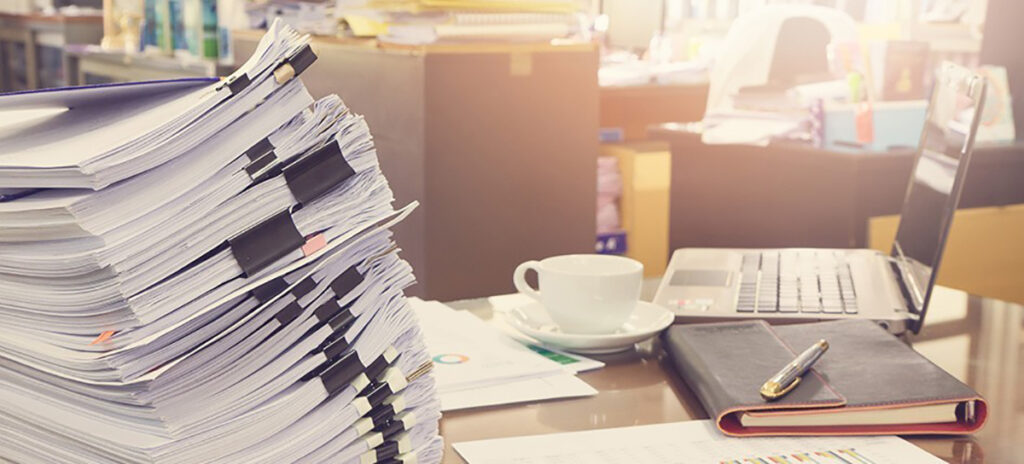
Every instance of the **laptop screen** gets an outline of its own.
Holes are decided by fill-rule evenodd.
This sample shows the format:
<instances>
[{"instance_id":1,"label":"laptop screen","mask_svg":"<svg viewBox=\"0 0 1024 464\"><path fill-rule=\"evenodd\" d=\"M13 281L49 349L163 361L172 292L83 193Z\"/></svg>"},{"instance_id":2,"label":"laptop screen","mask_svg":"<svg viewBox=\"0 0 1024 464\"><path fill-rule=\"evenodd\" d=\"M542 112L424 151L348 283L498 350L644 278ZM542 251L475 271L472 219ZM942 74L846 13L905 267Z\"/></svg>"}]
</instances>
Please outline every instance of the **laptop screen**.
<instances>
[{"instance_id":1,"label":"laptop screen","mask_svg":"<svg viewBox=\"0 0 1024 464\"><path fill-rule=\"evenodd\" d=\"M936 78L917 158L905 197L900 222L892 252L898 272L900 272L912 312L918 313L918 324L923 319L945 242L959 199L979 118L985 85L982 78L959 66L945 63Z\"/></svg>"}]
</instances>

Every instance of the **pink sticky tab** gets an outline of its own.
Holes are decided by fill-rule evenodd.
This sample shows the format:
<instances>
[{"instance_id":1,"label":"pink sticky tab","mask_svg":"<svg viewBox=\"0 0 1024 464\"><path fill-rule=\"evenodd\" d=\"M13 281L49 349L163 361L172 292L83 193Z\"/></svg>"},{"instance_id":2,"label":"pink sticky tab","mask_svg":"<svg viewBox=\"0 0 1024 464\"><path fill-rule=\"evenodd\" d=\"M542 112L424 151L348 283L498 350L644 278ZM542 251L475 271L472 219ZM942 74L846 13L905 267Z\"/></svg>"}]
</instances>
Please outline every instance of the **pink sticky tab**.
<instances>
[{"instance_id":1,"label":"pink sticky tab","mask_svg":"<svg viewBox=\"0 0 1024 464\"><path fill-rule=\"evenodd\" d=\"M308 238L306 242L302 247L302 251L305 256L309 256L314 253L320 250L326 246L326 240L325 236L321 233Z\"/></svg>"}]
</instances>

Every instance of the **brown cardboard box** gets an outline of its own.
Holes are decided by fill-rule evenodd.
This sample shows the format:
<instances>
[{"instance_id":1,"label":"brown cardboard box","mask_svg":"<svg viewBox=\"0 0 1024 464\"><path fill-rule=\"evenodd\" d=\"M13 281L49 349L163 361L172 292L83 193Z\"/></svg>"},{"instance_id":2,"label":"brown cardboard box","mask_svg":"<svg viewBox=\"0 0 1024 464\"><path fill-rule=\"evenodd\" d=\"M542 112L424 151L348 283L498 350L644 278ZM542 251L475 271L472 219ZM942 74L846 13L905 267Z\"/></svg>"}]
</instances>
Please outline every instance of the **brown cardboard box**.
<instances>
[{"instance_id":1,"label":"brown cardboard box","mask_svg":"<svg viewBox=\"0 0 1024 464\"><path fill-rule=\"evenodd\" d=\"M661 276L667 265L668 256L669 210L671 159L668 145L661 142L645 142L641 143L609 144L601 146L601 156L617 156L623 180L623 194L619 205L623 228L627 233L627 256L643 263L646 277Z\"/></svg>"},{"instance_id":2,"label":"brown cardboard box","mask_svg":"<svg viewBox=\"0 0 1024 464\"><path fill-rule=\"evenodd\" d=\"M418 284L408 290L410 295L445 301L513 292L511 273L520 262L561 254L593 252L596 193L595 167L598 149L598 50L594 44L443 44L427 46L392 46L368 41L315 37L311 45L319 60L300 76L315 98L336 92L354 112L364 115L373 135L382 170L389 179L398 206L416 200L422 206L394 229L402 254L415 270ZM236 57L249 56L261 35L243 30L232 35Z\"/></svg>"},{"instance_id":3,"label":"brown cardboard box","mask_svg":"<svg viewBox=\"0 0 1024 464\"><path fill-rule=\"evenodd\" d=\"M970 293L1024 304L1024 239L1024 204L1010 206L957 210L940 267L937 284L965 290ZM884 216L869 219L869 247L888 253L895 235L899 216Z\"/></svg>"}]
</instances>

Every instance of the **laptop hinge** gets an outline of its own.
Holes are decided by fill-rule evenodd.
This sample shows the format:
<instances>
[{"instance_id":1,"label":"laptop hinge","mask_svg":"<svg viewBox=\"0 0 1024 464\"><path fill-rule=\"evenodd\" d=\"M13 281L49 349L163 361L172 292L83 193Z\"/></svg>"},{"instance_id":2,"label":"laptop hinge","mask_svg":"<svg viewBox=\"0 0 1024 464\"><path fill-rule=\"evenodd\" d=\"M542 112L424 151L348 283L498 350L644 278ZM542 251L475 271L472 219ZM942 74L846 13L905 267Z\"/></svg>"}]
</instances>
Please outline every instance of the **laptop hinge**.
<instances>
[{"instance_id":1,"label":"laptop hinge","mask_svg":"<svg viewBox=\"0 0 1024 464\"><path fill-rule=\"evenodd\" d=\"M914 301L909 289L903 277L898 260L891 256L885 256L886 261L889 263L891 271L895 279L909 319L918 322L921 318L917 307L914 303Z\"/></svg>"}]
</instances>

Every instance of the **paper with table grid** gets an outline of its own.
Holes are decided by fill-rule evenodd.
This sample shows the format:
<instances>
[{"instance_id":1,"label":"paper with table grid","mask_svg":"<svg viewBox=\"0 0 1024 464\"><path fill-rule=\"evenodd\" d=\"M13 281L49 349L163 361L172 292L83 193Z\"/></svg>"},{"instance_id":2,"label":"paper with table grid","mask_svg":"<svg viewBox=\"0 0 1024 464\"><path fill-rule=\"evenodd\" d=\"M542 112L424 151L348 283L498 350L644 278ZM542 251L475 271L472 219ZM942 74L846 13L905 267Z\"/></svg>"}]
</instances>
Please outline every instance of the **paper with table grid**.
<instances>
[{"instance_id":1,"label":"paper with table grid","mask_svg":"<svg viewBox=\"0 0 1024 464\"><path fill-rule=\"evenodd\" d=\"M626 464L813 464L944 464L941 460L899 437L795 437L773 438L732 438L721 435L709 420L672 423L468 442L454 444L454 449L470 464L557 464L580 463Z\"/></svg>"}]
</instances>

